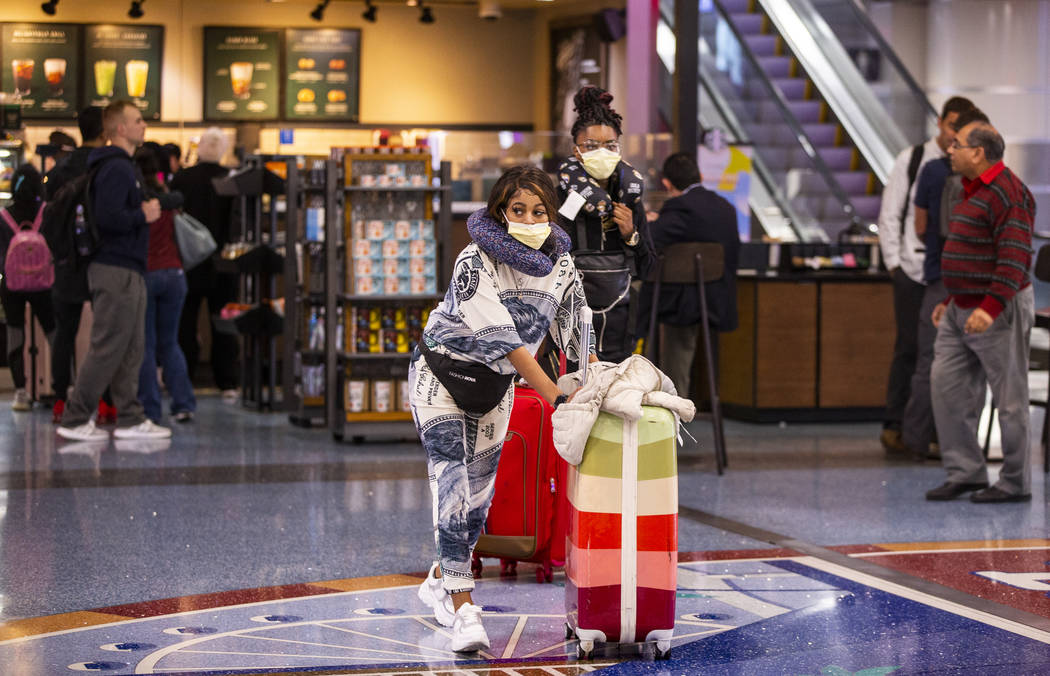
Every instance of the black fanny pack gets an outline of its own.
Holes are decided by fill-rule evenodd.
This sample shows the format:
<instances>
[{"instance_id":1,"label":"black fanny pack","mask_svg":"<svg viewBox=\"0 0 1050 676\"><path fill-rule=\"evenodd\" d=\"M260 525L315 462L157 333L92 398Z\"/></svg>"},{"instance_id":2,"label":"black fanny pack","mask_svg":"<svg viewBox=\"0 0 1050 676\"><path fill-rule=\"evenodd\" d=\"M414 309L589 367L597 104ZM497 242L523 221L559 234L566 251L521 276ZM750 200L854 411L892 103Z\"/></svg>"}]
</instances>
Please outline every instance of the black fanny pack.
<instances>
[{"instance_id":1,"label":"black fanny pack","mask_svg":"<svg viewBox=\"0 0 1050 676\"><path fill-rule=\"evenodd\" d=\"M458 406L471 416L481 417L497 406L503 398L515 375L503 375L480 363L459 360L434 352L426 347L425 341L419 341L419 348L428 366L441 384L450 394Z\"/></svg>"}]
</instances>

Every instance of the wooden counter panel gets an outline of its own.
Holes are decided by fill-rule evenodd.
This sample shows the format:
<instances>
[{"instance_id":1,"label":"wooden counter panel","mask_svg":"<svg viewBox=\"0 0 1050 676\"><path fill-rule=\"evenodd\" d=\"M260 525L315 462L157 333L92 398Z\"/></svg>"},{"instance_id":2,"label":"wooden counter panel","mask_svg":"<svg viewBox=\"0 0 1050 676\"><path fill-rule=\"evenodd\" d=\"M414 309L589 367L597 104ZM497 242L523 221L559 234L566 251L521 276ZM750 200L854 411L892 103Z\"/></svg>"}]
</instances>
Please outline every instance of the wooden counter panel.
<instances>
[{"instance_id":1,"label":"wooden counter panel","mask_svg":"<svg viewBox=\"0 0 1050 676\"><path fill-rule=\"evenodd\" d=\"M719 334L719 349L718 390L721 401L748 407L755 406L754 378L755 318L756 281L738 279L737 295L739 323L737 329L731 332ZM698 342L698 350L702 351L702 337ZM693 387L697 391L703 388Z\"/></svg>"},{"instance_id":2,"label":"wooden counter panel","mask_svg":"<svg viewBox=\"0 0 1050 676\"><path fill-rule=\"evenodd\" d=\"M803 408L816 406L817 342L817 283L762 283L757 288L756 375L756 387L755 406L759 408Z\"/></svg>"},{"instance_id":3,"label":"wooden counter panel","mask_svg":"<svg viewBox=\"0 0 1050 676\"><path fill-rule=\"evenodd\" d=\"M821 285L820 358L819 400L821 408L850 407L878 407L885 404L885 393L895 337L895 322L893 308L892 285L887 283L840 283L826 282Z\"/></svg>"}]
</instances>

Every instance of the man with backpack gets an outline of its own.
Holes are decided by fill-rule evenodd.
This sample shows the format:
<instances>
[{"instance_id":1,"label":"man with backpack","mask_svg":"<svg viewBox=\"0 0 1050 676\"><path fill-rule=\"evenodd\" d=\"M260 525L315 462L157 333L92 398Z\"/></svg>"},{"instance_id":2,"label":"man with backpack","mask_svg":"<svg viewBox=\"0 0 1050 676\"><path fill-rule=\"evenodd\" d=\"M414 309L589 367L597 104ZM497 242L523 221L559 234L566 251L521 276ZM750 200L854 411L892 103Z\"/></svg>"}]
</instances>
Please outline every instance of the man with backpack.
<instances>
[{"instance_id":1,"label":"man with backpack","mask_svg":"<svg viewBox=\"0 0 1050 676\"><path fill-rule=\"evenodd\" d=\"M55 264L55 283L51 292L56 326L51 355L51 369L56 399L53 409L53 422L60 423L72 379L76 336L79 329L84 303L90 300L87 278L87 261L77 260L72 251L66 251ZM83 143L46 174L44 180L45 197L52 206L45 214L44 232L54 251L62 250L63 246L56 246L56 241L66 234L70 240L65 249L72 249L72 233L58 232L69 226L56 213L55 199L61 189L88 173L88 158L95 149L104 145L102 107L90 106L79 112L77 120ZM111 401L99 403L99 421L116 421L115 411Z\"/></svg>"},{"instance_id":2,"label":"man with backpack","mask_svg":"<svg viewBox=\"0 0 1050 676\"><path fill-rule=\"evenodd\" d=\"M904 410L910 395L910 386L916 363L919 313L924 293L923 274L924 248L914 229L914 211L913 207L915 180L926 163L946 156L948 146L954 135L953 123L959 114L974 107L972 102L962 97L952 97L944 104L938 123L938 134L924 143L904 150L897 157L884 190L878 222L878 234L882 257L893 283L896 336L887 389L886 411L880 440L887 454L896 455L909 453L902 441L901 426Z\"/></svg>"},{"instance_id":3,"label":"man with backpack","mask_svg":"<svg viewBox=\"0 0 1050 676\"><path fill-rule=\"evenodd\" d=\"M119 414L114 436L119 439L170 438L171 431L148 420L137 397L139 371L144 351L146 292L144 277L148 246L149 224L160 217L160 205L156 199L143 201L141 181L131 160L135 150L143 143L146 125L138 108L129 101L120 100L108 105L103 113L104 133L110 144L92 151L88 159L89 171L97 170L90 183L88 217L97 230L98 240L87 273L94 315L89 350L56 432L63 438L84 441L108 440L108 432L96 428L92 415L96 403L106 387L110 387Z\"/></svg>"},{"instance_id":4,"label":"man with backpack","mask_svg":"<svg viewBox=\"0 0 1050 676\"><path fill-rule=\"evenodd\" d=\"M13 411L30 411L32 403L27 391L24 360L25 326L25 307L28 302L50 342L53 336L55 326L50 291L54 278L54 268L50 251L40 231L44 207L40 174L31 164L24 164L17 168L11 180L13 201L9 206L0 210L0 272L3 276L0 286L0 298L6 318L8 362L16 390L12 405Z\"/></svg>"}]
</instances>

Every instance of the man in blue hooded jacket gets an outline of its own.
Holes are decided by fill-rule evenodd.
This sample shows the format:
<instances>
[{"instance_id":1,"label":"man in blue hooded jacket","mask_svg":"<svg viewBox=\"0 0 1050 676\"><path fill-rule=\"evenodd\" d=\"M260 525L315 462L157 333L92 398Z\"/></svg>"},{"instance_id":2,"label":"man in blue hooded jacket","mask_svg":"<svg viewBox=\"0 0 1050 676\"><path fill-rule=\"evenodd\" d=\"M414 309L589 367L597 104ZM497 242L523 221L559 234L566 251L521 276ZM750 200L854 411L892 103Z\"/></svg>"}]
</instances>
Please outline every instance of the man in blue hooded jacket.
<instances>
[{"instance_id":1,"label":"man in blue hooded jacket","mask_svg":"<svg viewBox=\"0 0 1050 676\"><path fill-rule=\"evenodd\" d=\"M89 349L56 433L67 439L85 441L107 441L109 433L96 427L91 416L102 393L109 386L119 416L114 436L119 439L170 438L171 431L148 420L138 399L138 376L144 350L145 315L147 300L144 277L148 250L149 224L159 218L161 210L157 199L143 201L140 178L131 157L144 140L146 125L138 108L130 101L117 101L107 106L103 114L103 124L109 145L97 148L88 157L89 168L99 167L90 190L94 217L99 233L99 246L88 268L88 280L94 314Z\"/></svg>"}]
</instances>

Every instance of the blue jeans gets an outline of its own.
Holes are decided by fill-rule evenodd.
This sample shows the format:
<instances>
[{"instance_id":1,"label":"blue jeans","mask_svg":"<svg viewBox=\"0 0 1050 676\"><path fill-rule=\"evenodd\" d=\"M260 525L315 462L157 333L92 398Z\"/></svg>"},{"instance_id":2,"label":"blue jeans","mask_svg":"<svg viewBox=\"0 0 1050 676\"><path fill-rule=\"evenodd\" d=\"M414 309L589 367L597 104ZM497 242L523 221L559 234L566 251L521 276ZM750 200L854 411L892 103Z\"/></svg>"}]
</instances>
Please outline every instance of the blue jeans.
<instances>
[{"instance_id":1,"label":"blue jeans","mask_svg":"<svg viewBox=\"0 0 1050 676\"><path fill-rule=\"evenodd\" d=\"M161 396L157 376L157 366L162 369L164 384L172 398L171 413L195 412L196 402L184 355L177 341L180 316L187 293L187 284L183 269L165 269L146 273L147 300L144 355L139 376L139 397L148 418L154 421L160 421L162 414Z\"/></svg>"}]
</instances>

